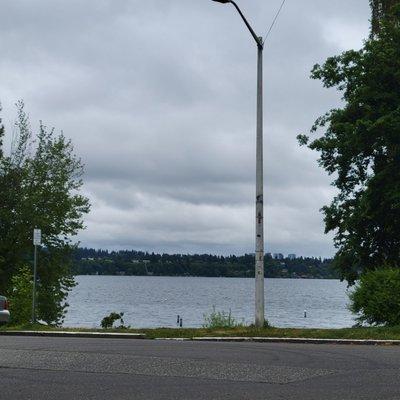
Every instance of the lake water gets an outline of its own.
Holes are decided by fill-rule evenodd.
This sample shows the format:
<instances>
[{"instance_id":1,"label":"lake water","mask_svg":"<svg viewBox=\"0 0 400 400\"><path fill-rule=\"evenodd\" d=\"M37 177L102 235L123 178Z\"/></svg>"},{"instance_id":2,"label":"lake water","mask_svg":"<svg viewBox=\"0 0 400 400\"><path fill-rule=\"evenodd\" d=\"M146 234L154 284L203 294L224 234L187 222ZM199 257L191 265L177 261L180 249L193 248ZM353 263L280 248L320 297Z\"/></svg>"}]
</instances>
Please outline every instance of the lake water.
<instances>
[{"instance_id":1,"label":"lake water","mask_svg":"<svg viewBox=\"0 0 400 400\"><path fill-rule=\"evenodd\" d=\"M140 328L147 327L175 327L177 315L182 316L184 327L201 327L204 320L204 313L210 313L214 305L219 311L232 311L232 315L238 320L250 324L254 319L254 279L236 278L156 277L106 276L79 276L75 278L78 283L67 299L70 306L64 323L65 327L98 327L103 317L112 312L124 312L125 324ZM330 328L351 327L355 322L353 316L347 309L348 299L346 284L335 280L265 279L266 316L271 324L278 327L313 327ZM307 309L307 318L303 317Z\"/></svg>"}]
</instances>

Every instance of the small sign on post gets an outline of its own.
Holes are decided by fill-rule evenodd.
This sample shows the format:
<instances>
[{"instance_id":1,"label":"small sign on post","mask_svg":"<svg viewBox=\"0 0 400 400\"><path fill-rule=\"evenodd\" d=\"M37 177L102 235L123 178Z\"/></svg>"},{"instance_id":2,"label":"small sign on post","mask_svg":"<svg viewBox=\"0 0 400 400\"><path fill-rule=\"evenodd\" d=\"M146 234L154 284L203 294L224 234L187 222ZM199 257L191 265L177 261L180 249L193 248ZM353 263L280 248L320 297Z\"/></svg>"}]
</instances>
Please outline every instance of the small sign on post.
<instances>
[{"instance_id":1,"label":"small sign on post","mask_svg":"<svg viewBox=\"0 0 400 400\"><path fill-rule=\"evenodd\" d=\"M36 245L41 245L41 230L39 229L34 229L33 242L33 243L36 247Z\"/></svg>"}]
</instances>

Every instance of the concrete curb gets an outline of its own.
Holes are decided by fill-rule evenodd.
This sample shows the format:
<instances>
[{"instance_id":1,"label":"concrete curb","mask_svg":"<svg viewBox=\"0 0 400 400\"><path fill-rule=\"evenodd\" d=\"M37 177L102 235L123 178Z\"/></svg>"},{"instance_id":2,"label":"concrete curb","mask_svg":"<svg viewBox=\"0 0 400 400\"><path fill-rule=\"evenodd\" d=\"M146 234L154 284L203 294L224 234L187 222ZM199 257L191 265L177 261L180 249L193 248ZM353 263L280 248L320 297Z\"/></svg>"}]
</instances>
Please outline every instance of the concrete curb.
<instances>
[{"instance_id":1,"label":"concrete curb","mask_svg":"<svg viewBox=\"0 0 400 400\"><path fill-rule=\"evenodd\" d=\"M387 346L391 346L400 345L400 340L394 340L352 339L317 339L309 338L311 339L301 338L284 338L262 337L195 337L191 339L194 341L201 341L205 342L209 341L216 342L247 342L270 343L290 343L313 344L325 344L348 345L364 345Z\"/></svg>"},{"instance_id":2,"label":"concrete curb","mask_svg":"<svg viewBox=\"0 0 400 400\"><path fill-rule=\"evenodd\" d=\"M155 340L176 341L185 341L208 342L227 342L225 343L234 342L246 342L269 343L315 344L324 344L347 345L359 345L382 346L395 346L400 345L400 340L377 340L369 339L365 340L361 339L318 339L312 338L308 339L304 338L285 338L263 337L194 337L192 338L155 338Z\"/></svg>"},{"instance_id":3,"label":"concrete curb","mask_svg":"<svg viewBox=\"0 0 400 400\"><path fill-rule=\"evenodd\" d=\"M133 333L95 332L79 332L57 331L0 331L0 336L20 336L43 337L60 337L83 338L96 338L119 339L142 339L146 338L146 334L137 333Z\"/></svg>"},{"instance_id":4,"label":"concrete curb","mask_svg":"<svg viewBox=\"0 0 400 400\"><path fill-rule=\"evenodd\" d=\"M231 343L238 342L274 343L323 344L348 345L390 346L396 346L400 345L400 340L346 339L337 339L295 338L261 337L186 337L184 338L156 338L153 340L176 341L181 342L185 341L206 342L220 342ZM141 333L126 333L104 332L79 332L57 331L0 331L0 336L56 337L85 338L127 339L146 339L146 335Z\"/></svg>"}]
</instances>

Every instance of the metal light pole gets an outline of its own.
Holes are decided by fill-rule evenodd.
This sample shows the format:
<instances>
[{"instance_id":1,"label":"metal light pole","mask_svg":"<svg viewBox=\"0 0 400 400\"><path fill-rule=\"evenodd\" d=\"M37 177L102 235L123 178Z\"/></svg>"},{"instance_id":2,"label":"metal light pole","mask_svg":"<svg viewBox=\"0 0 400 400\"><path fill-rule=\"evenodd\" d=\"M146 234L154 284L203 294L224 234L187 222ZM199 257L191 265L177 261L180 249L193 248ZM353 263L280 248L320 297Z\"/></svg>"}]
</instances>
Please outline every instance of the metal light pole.
<instances>
[{"instance_id":1,"label":"metal light pole","mask_svg":"<svg viewBox=\"0 0 400 400\"><path fill-rule=\"evenodd\" d=\"M32 323L35 324L36 322L36 291L37 271L37 246L35 243L34 248L34 266L33 281L32 300Z\"/></svg>"},{"instance_id":2,"label":"metal light pole","mask_svg":"<svg viewBox=\"0 0 400 400\"><path fill-rule=\"evenodd\" d=\"M265 318L264 315L265 311L264 296L264 242L263 189L263 51L264 45L262 37L258 37L244 16L237 4L231 0L212 0L221 3L231 3L236 8L257 44L258 54L257 77L257 130L256 153L256 209L255 266L255 325L258 327L263 327Z\"/></svg>"},{"instance_id":3,"label":"metal light pole","mask_svg":"<svg viewBox=\"0 0 400 400\"><path fill-rule=\"evenodd\" d=\"M35 324L36 322L36 292L37 270L37 246L41 246L41 230L36 228L35 227L33 236L34 252L34 267L33 280L32 301L32 323Z\"/></svg>"}]
</instances>

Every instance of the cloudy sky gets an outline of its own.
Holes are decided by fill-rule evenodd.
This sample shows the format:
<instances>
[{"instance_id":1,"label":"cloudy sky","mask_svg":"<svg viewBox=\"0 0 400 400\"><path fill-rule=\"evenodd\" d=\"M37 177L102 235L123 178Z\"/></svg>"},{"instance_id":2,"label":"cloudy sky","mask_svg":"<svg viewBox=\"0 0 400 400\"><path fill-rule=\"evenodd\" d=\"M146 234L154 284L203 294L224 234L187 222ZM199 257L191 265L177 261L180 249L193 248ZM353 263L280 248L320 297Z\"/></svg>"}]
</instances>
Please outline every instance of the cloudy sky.
<instances>
[{"instance_id":1,"label":"cloudy sky","mask_svg":"<svg viewBox=\"0 0 400 400\"><path fill-rule=\"evenodd\" d=\"M87 229L79 236L82 245L114 249L127 248L166 252L236 254L254 251L255 135L256 46L233 7L204 0L86 0L2 0L2 17L0 25L0 98L3 108L2 116L10 133L15 115L14 102L23 98L35 128L39 119L65 132L73 141L86 166L84 191L93 203L92 213L86 218ZM264 62L265 86L265 151L266 251L322 256L333 255L332 238L324 235L320 207L329 202L334 193L329 178L316 164L316 155L297 145L296 135L307 132L316 118L339 103L338 93L321 88L321 83L308 79L313 64L347 49L360 47L368 32L369 9L367 0L288 0L267 43ZM237 0L259 35L265 34L282 0Z\"/></svg>"}]
</instances>

